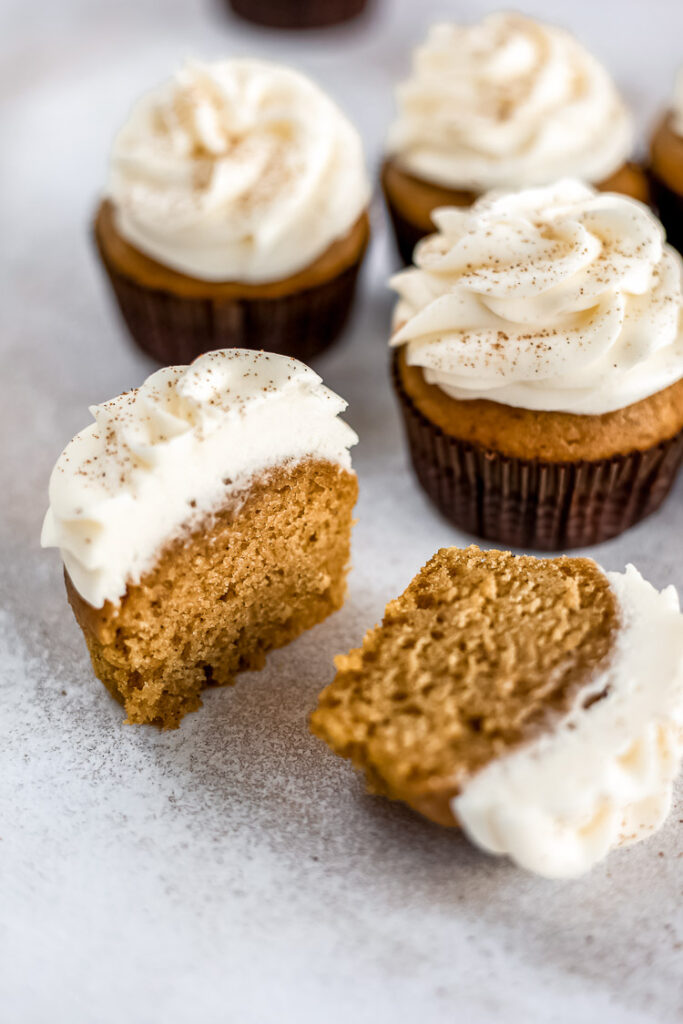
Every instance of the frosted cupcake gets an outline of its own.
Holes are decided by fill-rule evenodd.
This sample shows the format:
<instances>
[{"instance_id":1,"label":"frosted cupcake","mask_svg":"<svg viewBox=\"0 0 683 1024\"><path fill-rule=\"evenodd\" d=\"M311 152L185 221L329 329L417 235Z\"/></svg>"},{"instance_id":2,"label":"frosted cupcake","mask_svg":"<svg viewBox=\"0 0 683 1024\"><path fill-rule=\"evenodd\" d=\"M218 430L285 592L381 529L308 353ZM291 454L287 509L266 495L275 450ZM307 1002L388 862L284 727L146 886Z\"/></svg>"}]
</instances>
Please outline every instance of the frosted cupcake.
<instances>
[{"instance_id":1,"label":"frosted cupcake","mask_svg":"<svg viewBox=\"0 0 683 1024\"><path fill-rule=\"evenodd\" d=\"M403 802L442 826L461 826L469 838L492 854L509 855L520 866L548 877L570 877L583 874L615 848L647 838L662 824L671 807L672 787L683 757L683 619L674 587L658 592L630 565L625 573L605 572L593 560L581 558L540 559L472 548L440 550L399 597L387 606L382 624L367 632L362 647L336 659L337 677L322 693L311 723L314 732L366 773L369 790Z\"/></svg>"},{"instance_id":2,"label":"frosted cupcake","mask_svg":"<svg viewBox=\"0 0 683 1024\"><path fill-rule=\"evenodd\" d=\"M202 687L232 683L237 672L262 667L267 651L287 643L340 607L345 595L353 507L358 490L348 451L358 438L339 417L346 405L307 366L283 356L239 350L209 352L190 366L167 367L155 373L139 388L90 409L95 419L66 446L50 479L50 506L43 526L42 545L61 549L69 600L86 639L96 675L125 706L129 721L175 727L184 714L199 707Z\"/></svg>"},{"instance_id":3,"label":"frosted cupcake","mask_svg":"<svg viewBox=\"0 0 683 1024\"><path fill-rule=\"evenodd\" d=\"M307 359L333 342L344 326L351 307L357 277L369 237L369 187L359 135L338 107L311 81L294 70L257 60L228 60L207 64L194 62L140 100L114 142L108 186L94 225L97 245L126 324L139 346L162 363L185 363L205 351L228 346L262 348Z\"/></svg>"},{"instance_id":4,"label":"frosted cupcake","mask_svg":"<svg viewBox=\"0 0 683 1024\"><path fill-rule=\"evenodd\" d=\"M417 245L414 266L396 275L391 283L399 296L391 345L395 348L394 377L415 470L428 495L447 516L467 531L515 546L557 549L587 545L613 537L657 508L668 492L683 455L683 330L680 255L665 243L662 226L645 206L620 194L601 193L577 181L565 180L555 185L505 194L491 193L467 209L447 208L434 213L438 232Z\"/></svg>"},{"instance_id":5,"label":"frosted cupcake","mask_svg":"<svg viewBox=\"0 0 683 1024\"><path fill-rule=\"evenodd\" d=\"M568 32L513 13L495 13L475 25L438 24L431 29L424 44L415 51L412 76L398 89L398 116L389 133L382 183L403 261L409 264L415 243L433 230L431 211L445 205L467 206L489 189L514 189L547 184L569 174L603 189L623 192L646 201L647 181L641 169L627 162L634 146L631 118L607 71Z\"/></svg>"},{"instance_id":6,"label":"frosted cupcake","mask_svg":"<svg viewBox=\"0 0 683 1024\"><path fill-rule=\"evenodd\" d=\"M683 251L683 67L678 74L671 106L659 124L651 142L651 174L655 201L658 207L660 216L667 232L668 240L679 249Z\"/></svg>"}]
</instances>

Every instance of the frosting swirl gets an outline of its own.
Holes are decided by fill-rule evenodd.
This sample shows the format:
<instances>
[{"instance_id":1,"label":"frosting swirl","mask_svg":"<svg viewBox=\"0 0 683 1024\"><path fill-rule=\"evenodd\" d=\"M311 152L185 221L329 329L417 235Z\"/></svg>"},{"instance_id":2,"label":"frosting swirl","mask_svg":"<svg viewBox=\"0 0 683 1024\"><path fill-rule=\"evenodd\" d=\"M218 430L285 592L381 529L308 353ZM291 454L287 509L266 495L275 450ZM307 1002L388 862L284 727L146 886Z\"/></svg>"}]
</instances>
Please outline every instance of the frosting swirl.
<instances>
[{"instance_id":1,"label":"frosting swirl","mask_svg":"<svg viewBox=\"0 0 683 1024\"><path fill-rule=\"evenodd\" d=\"M188 366L167 367L154 373L138 388L90 409L95 422L76 435L59 457L50 479L50 505L44 521L41 546L60 548L66 569L79 593L95 608L116 600L153 565L162 547L243 492L255 474L277 465L315 457L351 469L349 448L359 440L352 429L338 417L347 403L323 385L320 377L304 364L281 355L237 349L210 351Z\"/></svg>"},{"instance_id":2,"label":"frosting swirl","mask_svg":"<svg viewBox=\"0 0 683 1024\"><path fill-rule=\"evenodd\" d=\"M474 25L437 24L414 56L412 76L398 90L399 115L390 132L387 148L410 173L447 187L480 192L495 188L515 188L548 183L567 174L596 183L612 175L629 155L632 147L632 121L606 69L567 32L512 13L495 13Z\"/></svg>"},{"instance_id":3,"label":"frosting swirl","mask_svg":"<svg viewBox=\"0 0 683 1024\"><path fill-rule=\"evenodd\" d=\"M469 209L443 208L433 214L439 232L420 242L415 253L416 266L397 274L390 282L400 297L394 318L398 328L390 344L407 346L407 363L422 367L426 380L456 399L484 399L528 409L597 415L628 406L661 390L683 377L682 258L664 242L664 229L645 206L624 196L599 192L576 181L564 180L552 186L483 197Z\"/></svg>"},{"instance_id":4,"label":"frosting swirl","mask_svg":"<svg viewBox=\"0 0 683 1024\"><path fill-rule=\"evenodd\" d=\"M171 268L203 280L258 282L274 280L299 272L319 257L335 240L344 236L367 206L370 193L360 137L343 113L312 81L294 70L257 60L228 60L210 63L189 62L174 78L148 93L137 104L114 142L107 193L114 205L118 230L134 247Z\"/></svg>"}]
</instances>

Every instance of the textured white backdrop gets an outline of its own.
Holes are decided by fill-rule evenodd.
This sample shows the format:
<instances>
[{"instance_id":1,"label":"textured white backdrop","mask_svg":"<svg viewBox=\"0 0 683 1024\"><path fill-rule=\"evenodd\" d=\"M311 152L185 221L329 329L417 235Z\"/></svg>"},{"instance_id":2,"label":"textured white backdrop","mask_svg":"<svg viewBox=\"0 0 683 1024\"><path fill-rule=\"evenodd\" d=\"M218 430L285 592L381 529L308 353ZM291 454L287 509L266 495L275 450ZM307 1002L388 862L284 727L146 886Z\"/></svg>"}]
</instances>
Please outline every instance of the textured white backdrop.
<instances>
[{"instance_id":1,"label":"textured white backdrop","mask_svg":"<svg viewBox=\"0 0 683 1024\"><path fill-rule=\"evenodd\" d=\"M88 421L86 406L139 383L154 368L126 341L93 256L89 227L113 132L138 92L169 73L185 55L258 54L294 62L322 80L362 129L374 166L392 107L391 86L406 71L410 47L438 15L470 17L493 4L384 0L364 23L325 34L293 36L250 28L227 15L217 0L3 1L1 13L0 391L0 1018L8 1024L181 1024L281 1024L493 1022L674 1022L683 1012L681 792L667 827L648 843L617 854L583 880L561 884L538 880L470 848L460 835L425 823L404 809L367 796L353 771L307 734L306 715L332 674L331 655L353 646L436 547L465 539L432 511L410 476L385 368L390 298L384 286L392 258L380 203L373 210L375 237L352 327L337 348L317 364L329 384L350 400L348 419L362 436L355 458L361 489L348 603L338 615L270 658L265 671L243 677L235 688L207 694L204 707L173 734L122 726L122 712L92 677L83 641L66 603L57 556L37 548L49 471L63 444ZM645 128L668 95L681 47L683 8L679 0L525 4L526 9L567 23L610 65ZM633 560L654 583L683 585L681 558L683 478L661 514L594 553L609 569Z\"/></svg>"}]
</instances>

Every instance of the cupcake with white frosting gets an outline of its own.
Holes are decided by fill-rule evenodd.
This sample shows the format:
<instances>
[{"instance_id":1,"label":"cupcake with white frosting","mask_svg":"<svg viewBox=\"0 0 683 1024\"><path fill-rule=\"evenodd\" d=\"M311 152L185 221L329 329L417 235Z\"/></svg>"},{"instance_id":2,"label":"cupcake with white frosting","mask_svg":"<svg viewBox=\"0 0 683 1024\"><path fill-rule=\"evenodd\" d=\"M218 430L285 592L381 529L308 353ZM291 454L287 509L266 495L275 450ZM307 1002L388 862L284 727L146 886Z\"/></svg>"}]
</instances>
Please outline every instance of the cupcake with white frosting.
<instances>
[{"instance_id":1,"label":"cupcake with white frosting","mask_svg":"<svg viewBox=\"0 0 683 1024\"><path fill-rule=\"evenodd\" d=\"M651 143L651 173L654 197L669 240L678 250L683 251L683 66L677 75L673 94L669 108L659 123Z\"/></svg>"},{"instance_id":2,"label":"cupcake with white frosting","mask_svg":"<svg viewBox=\"0 0 683 1024\"><path fill-rule=\"evenodd\" d=\"M109 180L95 223L96 242L126 323L139 346L163 363L186 362L204 351L227 346L263 348L306 359L328 345L339 335L351 307L357 277L369 236L367 209L370 192L360 137L341 110L312 81L292 69L261 61L240 59L208 63L190 62L170 80L145 95L135 106L113 145Z\"/></svg>"},{"instance_id":3,"label":"cupcake with white frosting","mask_svg":"<svg viewBox=\"0 0 683 1024\"><path fill-rule=\"evenodd\" d=\"M415 266L396 275L390 282L399 295L391 344L395 348L394 376L417 476L433 500L454 522L470 532L512 545L556 549L592 544L615 535L656 509L668 492L683 453L683 340L682 259L666 244L662 226L645 206L622 195L599 192L570 178L548 187L484 196L470 208L445 208L434 213L438 231L416 247Z\"/></svg>"},{"instance_id":4,"label":"cupcake with white frosting","mask_svg":"<svg viewBox=\"0 0 683 1024\"><path fill-rule=\"evenodd\" d=\"M509 856L520 866L550 878L581 876L614 849L645 839L661 826L671 808L672 788L683 758L683 619L674 587L658 592L630 565L625 573L605 572L589 558L539 559L473 547L442 549L428 562L400 597L388 603L382 623L367 633L360 648L336 659L337 676L322 694L310 723L314 732L366 774L369 790L402 801L439 825L460 826L471 840L490 853Z\"/></svg>"},{"instance_id":5,"label":"cupcake with white frosting","mask_svg":"<svg viewBox=\"0 0 683 1024\"><path fill-rule=\"evenodd\" d=\"M398 88L398 115L389 132L382 182L403 261L409 263L415 242L433 230L431 212L444 205L468 206L489 189L515 189L550 183L569 174L603 189L624 192L645 201L648 187L642 170L627 162L634 146L631 117L606 70L570 33L515 13L495 13L475 25L435 24L414 56L412 76Z\"/></svg>"},{"instance_id":6,"label":"cupcake with white frosting","mask_svg":"<svg viewBox=\"0 0 683 1024\"><path fill-rule=\"evenodd\" d=\"M175 727L185 713L198 708L202 687L232 683L238 671L262 667L268 650L284 645L340 607L345 595L353 509L358 489L349 454L357 435L338 417L347 404L323 385L318 375L300 362L275 354L233 349L207 353L190 365L159 369L138 388L91 409L95 421L68 444L50 476L50 505L43 525L42 546L60 548L69 599L86 639L96 675L125 706L129 721Z\"/></svg>"}]
</instances>

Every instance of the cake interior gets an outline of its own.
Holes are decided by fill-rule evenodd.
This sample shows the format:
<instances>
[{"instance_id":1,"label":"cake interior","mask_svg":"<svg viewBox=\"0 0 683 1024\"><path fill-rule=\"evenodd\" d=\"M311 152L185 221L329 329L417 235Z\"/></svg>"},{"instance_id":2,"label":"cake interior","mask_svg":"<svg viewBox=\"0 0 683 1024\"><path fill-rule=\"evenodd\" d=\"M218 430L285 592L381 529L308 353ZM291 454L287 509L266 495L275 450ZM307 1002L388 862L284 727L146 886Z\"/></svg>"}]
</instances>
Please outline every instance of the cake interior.
<instances>
[{"instance_id":1,"label":"cake interior","mask_svg":"<svg viewBox=\"0 0 683 1024\"><path fill-rule=\"evenodd\" d=\"M311 459L267 471L189 535L176 538L160 555L156 565L136 586L129 586L121 602L96 609L85 602L66 575L67 591L76 616L84 632L96 675L125 706L129 723L155 723L165 728L175 728L184 714L201 706L200 691L207 685L230 685L239 671L262 668L268 651L288 643L341 606L345 595L353 507L358 492L355 475L328 461Z\"/></svg>"},{"instance_id":2,"label":"cake interior","mask_svg":"<svg viewBox=\"0 0 683 1024\"><path fill-rule=\"evenodd\" d=\"M492 761L534 738L573 706L583 687L592 682L608 662L618 629L618 604L605 575L592 560L579 558L538 559L474 547L442 549L425 566L402 595L387 606L382 624L366 634L362 647L336 659L337 676L323 692L311 720L312 732L366 773L370 790L405 802L432 820L448 825L456 824L450 804L468 778Z\"/></svg>"}]
</instances>

